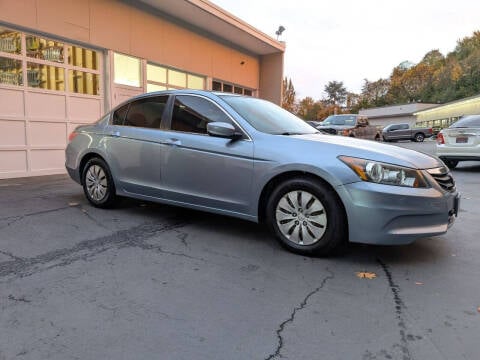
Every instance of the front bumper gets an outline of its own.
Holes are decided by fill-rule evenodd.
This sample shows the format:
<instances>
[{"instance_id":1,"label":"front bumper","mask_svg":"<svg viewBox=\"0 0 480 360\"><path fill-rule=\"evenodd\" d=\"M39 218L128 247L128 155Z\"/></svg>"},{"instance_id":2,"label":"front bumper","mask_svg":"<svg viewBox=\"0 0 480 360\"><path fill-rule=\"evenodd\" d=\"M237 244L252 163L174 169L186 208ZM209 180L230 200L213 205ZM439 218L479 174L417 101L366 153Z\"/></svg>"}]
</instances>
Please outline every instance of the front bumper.
<instances>
[{"instance_id":1,"label":"front bumper","mask_svg":"<svg viewBox=\"0 0 480 360\"><path fill-rule=\"evenodd\" d=\"M337 189L346 209L349 224L349 234L350 242L385 245L395 245L408 244L419 238L427 237L444 234L454 222L457 215L460 197L457 192L447 192L437 188L417 189L377 184L366 182L357 182L341 186Z\"/></svg>"}]
</instances>

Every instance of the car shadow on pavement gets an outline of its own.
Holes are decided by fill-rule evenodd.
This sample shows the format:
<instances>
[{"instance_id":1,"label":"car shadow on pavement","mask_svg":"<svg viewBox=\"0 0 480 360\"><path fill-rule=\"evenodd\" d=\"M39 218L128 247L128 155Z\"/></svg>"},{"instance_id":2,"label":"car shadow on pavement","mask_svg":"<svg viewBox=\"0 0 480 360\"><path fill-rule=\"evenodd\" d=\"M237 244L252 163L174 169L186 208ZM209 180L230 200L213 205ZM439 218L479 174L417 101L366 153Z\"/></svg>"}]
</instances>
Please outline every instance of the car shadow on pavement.
<instances>
[{"instance_id":1,"label":"car shadow on pavement","mask_svg":"<svg viewBox=\"0 0 480 360\"><path fill-rule=\"evenodd\" d=\"M412 265L439 262L452 256L453 250L450 243L441 237L431 237L416 240L413 244L403 245L385 246L377 245L357 244L353 243L349 244L345 252L342 257L346 260L353 260L376 261L380 259L391 264L397 264Z\"/></svg>"},{"instance_id":2,"label":"car shadow on pavement","mask_svg":"<svg viewBox=\"0 0 480 360\"><path fill-rule=\"evenodd\" d=\"M453 174L457 173L455 172L475 173L479 173L480 171L480 164L477 162L467 162L465 163L459 163L458 167L457 167L453 170Z\"/></svg>"}]
</instances>

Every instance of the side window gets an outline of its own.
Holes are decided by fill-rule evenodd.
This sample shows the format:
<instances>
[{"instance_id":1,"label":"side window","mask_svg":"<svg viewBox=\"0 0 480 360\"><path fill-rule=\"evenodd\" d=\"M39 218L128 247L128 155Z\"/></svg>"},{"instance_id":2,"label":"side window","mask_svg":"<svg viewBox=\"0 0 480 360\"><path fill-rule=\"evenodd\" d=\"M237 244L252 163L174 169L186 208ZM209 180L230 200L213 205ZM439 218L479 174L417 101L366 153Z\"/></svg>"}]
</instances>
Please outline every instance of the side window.
<instances>
[{"instance_id":1,"label":"side window","mask_svg":"<svg viewBox=\"0 0 480 360\"><path fill-rule=\"evenodd\" d=\"M171 129L177 131L190 132L192 133L207 134L207 123L212 122L226 122L235 126L225 113L212 102L203 98L195 96L182 95L176 97L172 116Z\"/></svg>"},{"instance_id":2,"label":"side window","mask_svg":"<svg viewBox=\"0 0 480 360\"><path fill-rule=\"evenodd\" d=\"M125 126L141 127L148 128L159 129L161 121L166 105L169 96L156 96L154 97L150 97L132 102L128 111L125 121Z\"/></svg>"},{"instance_id":3,"label":"side window","mask_svg":"<svg viewBox=\"0 0 480 360\"><path fill-rule=\"evenodd\" d=\"M405 130L409 128L409 125L407 124L403 124L401 127L401 129L405 129Z\"/></svg>"},{"instance_id":4,"label":"side window","mask_svg":"<svg viewBox=\"0 0 480 360\"><path fill-rule=\"evenodd\" d=\"M128 110L129 104L127 104L118 109L113 113L112 124L115 125L122 125L124 124L125 116Z\"/></svg>"}]
</instances>

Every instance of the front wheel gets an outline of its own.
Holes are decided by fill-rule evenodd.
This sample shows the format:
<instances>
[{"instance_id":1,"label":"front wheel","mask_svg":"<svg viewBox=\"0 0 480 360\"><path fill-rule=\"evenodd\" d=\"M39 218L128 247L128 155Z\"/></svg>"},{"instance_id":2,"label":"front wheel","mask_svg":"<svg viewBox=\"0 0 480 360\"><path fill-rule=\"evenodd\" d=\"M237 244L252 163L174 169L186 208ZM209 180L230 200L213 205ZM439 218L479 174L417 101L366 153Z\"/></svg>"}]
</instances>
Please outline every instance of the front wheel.
<instances>
[{"instance_id":1,"label":"front wheel","mask_svg":"<svg viewBox=\"0 0 480 360\"><path fill-rule=\"evenodd\" d=\"M279 185L272 193L267 204L267 222L282 246L293 252L304 255L328 255L345 243L347 239L347 221L343 206L334 191L319 181L307 178L297 178L288 180Z\"/></svg>"},{"instance_id":2,"label":"front wheel","mask_svg":"<svg viewBox=\"0 0 480 360\"><path fill-rule=\"evenodd\" d=\"M417 142L423 142L425 137L422 133L417 133L416 135L415 133L414 140Z\"/></svg>"},{"instance_id":3,"label":"front wheel","mask_svg":"<svg viewBox=\"0 0 480 360\"><path fill-rule=\"evenodd\" d=\"M85 195L89 202L96 207L104 208L108 208L113 206L116 200L116 192L114 183L108 165L101 159L96 157L89 160L88 161L85 166L82 175L82 182Z\"/></svg>"}]
</instances>

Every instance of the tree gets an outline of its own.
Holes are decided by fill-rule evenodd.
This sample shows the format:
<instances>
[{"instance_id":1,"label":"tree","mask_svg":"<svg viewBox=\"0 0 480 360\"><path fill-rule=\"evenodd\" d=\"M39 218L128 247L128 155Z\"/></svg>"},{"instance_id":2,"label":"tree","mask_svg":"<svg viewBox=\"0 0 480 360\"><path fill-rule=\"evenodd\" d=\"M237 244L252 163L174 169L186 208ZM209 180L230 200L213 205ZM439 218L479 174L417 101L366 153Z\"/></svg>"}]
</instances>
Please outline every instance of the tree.
<instances>
[{"instance_id":1,"label":"tree","mask_svg":"<svg viewBox=\"0 0 480 360\"><path fill-rule=\"evenodd\" d=\"M390 81L387 79L380 79L376 81L369 81L368 79L364 79L364 83L362 87L362 91L358 103L362 105L363 108L383 106L387 103L386 96L390 88Z\"/></svg>"},{"instance_id":2,"label":"tree","mask_svg":"<svg viewBox=\"0 0 480 360\"><path fill-rule=\"evenodd\" d=\"M327 95L327 99L332 105L333 103L335 110L338 105L342 105L345 102L347 94L347 91L343 84L343 82L331 81L326 85L325 84L324 90Z\"/></svg>"},{"instance_id":3,"label":"tree","mask_svg":"<svg viewBox=\"0 0 480 360\"><path fill-rule=\"evenodd\" d=\"M296 94L292 81L286 77L282 80L282 107L286 110L292 113L296 113Z\"/></svg>"},{"instance_id":4,"label":"tree","mask_svg":"<svg viewBox=\"0 0 480 360\"><path fill-rule=\"evenodd\" d=\"M316 101L311 97L307 97L299 101L296 115L300 117L305 120L321 120L333 113L333 106L328 104L326 101L322 100Z\"/></svg>"}]
</instances>

